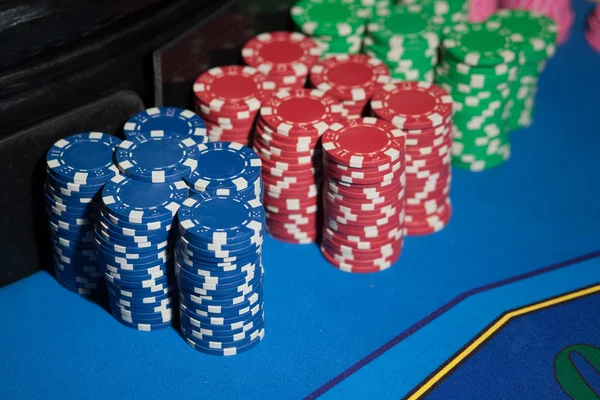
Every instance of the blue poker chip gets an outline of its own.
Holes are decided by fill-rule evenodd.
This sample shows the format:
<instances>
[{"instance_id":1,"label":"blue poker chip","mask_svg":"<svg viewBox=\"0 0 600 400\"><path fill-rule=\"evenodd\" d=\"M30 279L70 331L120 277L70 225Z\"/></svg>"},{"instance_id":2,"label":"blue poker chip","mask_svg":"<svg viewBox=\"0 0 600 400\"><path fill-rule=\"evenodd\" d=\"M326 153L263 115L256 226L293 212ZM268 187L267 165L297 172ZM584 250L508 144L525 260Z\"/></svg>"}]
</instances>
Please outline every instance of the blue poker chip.
<instances>
[{"instance_id":1,"label":"blue poker chip","mask_svg":"<svg viewBox=\"0 0 600 400\"><path fill-rule=\"evenodd\" d=\"M119 308L121 312L137 312L146 313L159 312L169 310L173 310L176 306L176 304L170 300L152 304L135 304L128 306L123 305L118 303L112 298L108 300L111 301L113 306ZM154 305L158 303L160 305Z\"/></svg>"},{"instance_id":2,"label":"blue poker chip","mask_svg":"<svg viewBox=\"0 0 600 400\"><path fill-rule=\"evenodd\" d=\"M64 181L82 185L103 183L117 174L118 170L113 163L113 157L115 149L122 141L116 137L98 132L87 132L73 135L58 141L48 150L46 157L46 168L59 179Z\"/></svg>"},{"instance_id":3,"label":"blue poker chip","mask_svg":"<svg viewBox=\"0 0 600 400\"><path fill-rule=\"evenodd\" d=\"M168 218L164 221L159 221L143 223L142 224L128 221L118 218L110 213L105 207L100 213L99 219L104 222L110 223L110 227L126 236L150 236L154 234L166 233L170 232L173 221L173 218Z\"/></svg>"},{"instance_id":4,"label":"blue poker chip","mask_svg":"<svg viewBox=\"0 0 600 400\"><path fill-rule=\"evenodd\" d=\"M216 338L236 335L253 330L260 326L264 326L264 313L257 314L249 320L242 323L235 324L235 329L225 329L221 326L219 326L215 329L206 328L205 325L201 324L197 321L190 319L180 310L180 318L183 327L185 327L205 335L209 335Z\"/></svg>"},{"instance_id":5,"label":"blue poker chip","mask_svg":"<svg viewBox=\"0 0 600 400\"><path fill-rule=\"evenodd\" d=\"M170 321L162 323L131 323L120 318L115 317L116 320L123 325L130 328L135 329L139 331L155 331L164 329L169 328L173 323Z\"/></svg>"},{"instance_id":6,"label":"blue poker chip","mask_svg":"<svg viewBox=\"0 0 600 400\"><path fill-rule=\"evenodd\" d=\"M254 288L246 293L241 294L236 297L224 298L215 297L211 296L205 296L179 291L180 297L185 304L192 304L195 306L199 305L208 306L214 306L229 307L247 301L252 298L254 294L262 290L262 286L257 286L259 287Z\"/></svg>"},{"instance_id":7,"label":"blue poker chip","mask_svg":"<svg viewBox=\"0 0 600 400\"><path fill-rule=\"evenodd\" d=\"M216 284L203 282L199 280L192 279L187 276L176 273L176 275L180 289L192 293L211 296L234 296L243 291L249 288L254 288L262 282L262 275L260 270L254 273L244 277L237 281L231 282L224 282Z\"/></svg>"},{"instance_id":8,"label":"blue poker chip","mask_svg":"<svg viewBox=\"0 0 600 400\"><path fill-rule=\"evenodd\" d=\"M181 274L189 280L196 281L200 283L212 284L227 283L231 283L245 278L259 272L260 271L260 267L256 265L249 265L239 271L241 272L236 271L232 273L222 273L222 275L211 275L205 271L194 270L183 267L178 263L176 261L174 269L176 273ZM213 270L208 272L213 273Z\"/></svg>"},{"instance_id":9,"label":"blue poker chip","mask_svg":"<svg viewBox=\"0 0 600 400\"><path fill-rule=\"evenodd\" d=\"M195 191L227 196L250 190L254 191L255 184L260 182L262 165L260 157L248 147L237 143L227 142L216 142L198 145L198 166L194 172L184 179Z\"/></svg>"},{"instance_id":10,"label":"blue poker chip","mask_svg":"<svg viewBox=\"0 0 600 400\"><path fill-rule=\"evenodd\" d=\"M250 257L238 260L234 262L216 262L219 260L211 259L213 260L205 259L191 258L187 256L179 250L177 245L174 252L177 260L184 268L208 271L226 272L237 271L248 265L259 263L260 255L254 255Z\"/></svg>"},{"instance_id":11,"label":"blue poker chip","mask_svg":"<svg viewBox=\"0 0 600 400\"><path fill-rule=\"evenodd\" d=\"M265 215L263 205L258 200L248 200L234 196L218 196L204 193L185 200L178 212L179 224L187 236L202 242L227 244L228 238L247 238L258 234L264 227Z\"/></svg>"},{"instance_id":12,"label":"blue poker chip","mask_svg":"<svg viewBox=\"0 0 600 400\"><path fill-rule=\"evenodd\" d=\"M67 182L57 178L51 171L47 171L47 182L56 189L60 190L61 192L71 196L90 197L94 195L99 192L102 188L105 182L97 184L78 184L70 182Z\"/></svg>"},{"instance_id":13,"label":"blue poker chip","mask_svg":"<svg viewBox=\"0 0 600 400\"><path fill-rule=\"evenodd\" d=\"M189 258L194 259L211 261L212 260L219 262L229 262L234 263L241 259L245 259L253 255L261 255L261 246L254 246L249 250L244 250L232 252L228 251L213 252L199 249L184 245L178 240L177 246L180 252Z\"/></svg>"},{"instance_id":14,"label":"blue poker chip","mask_svg":"<svg viewBox=\"0 0 600 400\"><path fill-rule=\"evenodd\" d=\"M240 346L250 342L257 338L264 326L264 323L256 326L249 330L236 334L230 335L212 336L192 329L188 326L182 326L182 331L183 335L194 341L196 343L208 348L215 349L222 349L233 346Z\"/></svg>"},{"instance_id":15,"label":"blue poker chip","mask_svg":"<svg viewBox=\"0 0 600 400\"><path fill-rule=\"evenodd\" d=\"M239 257L241 258L244 254L249 254L255 252L261 248L264 238L263 234L257 234L249 239L248 241L230 245L214 245L206 243L189 240L183 236L178 236L177 241L181 246L182 249L189 250L191 256L195 251L200 255L207 255L214 256L218 258Z\"/></svg>"},{"instance_id":16,"label":"blue poker chip","mask_svg":"<svg viewBox=\"0 0 600 400\"><path fill-rule=\"evenodd\" d=\"M135 137L141 133L146 133L154 131L159 131L172 132L186 136L193 136L198 143L205 143L208 141L206 125L204 121L196 114L190 110L174 107L156 107L142 111L130 118L124 126L124 131L125 137L129 140Z\"/></svg>"},{"instance_id":17,"label":"blue poker chip","mask_svg":"<svg viewBox=\"0 0 600 400\"><path fill-rule=\"evenodd\" d=\"M186 184L180 180L173 182L157 184L135 180L121 175L113 178L106 184L102 192L102 198L106 211L120 220L133 224L143 224L155 222L170 222L182 203L188 197L188 190Z\"/></svg>"},{"instance_id":18,"label":"blue poker chip","mask_svg":"<svg viewBox=\"0 0 600 400\"><path fill-rule=\"evenodd\" d=\"M156 234L144 236L132 236L124 235L112 228L108 227L104 221L98 219L97 224L97 232L105 238L105 239L110 238L110 240L124 245L144 247L169 240L170 236L167 231Z\"/></svg>"},{"instance_id":19,"label":"blue poker chip","mask_svg":"<svg viewBox=\"0 0 600 400\"><path fill-rule=\"evenodd\" d=\"M189 283L178 277L178 286L180 293L203 297L213 299L228 299L246 295L256 291L261 287L263 283L261 277L257 277L251 282L241 285L237 287L225 290L223 289L212 290L203 288L191 283Z\"/></svg>"},{"instance_id":20,"label":"blue poker chip","mask_svg":"<svg viewBox=\"0 0 600 400\"><path fill-rule=\"evenodd\" d=\"M169 133L159 133L153 132L139 134L133 139L123 141L116 150L116 160L118 168L127 176L145 182L160 183L176 181L188 176L198 167L198 145L194 139L186 136Z\"/></svg>"},{"instance_id":21,"label":"blue poker chip","mask_svg":"<svg viewBox=\"0 0 600 400\"><path fill-rule=\"evenodd\" d=\"M185 337L186 343L191 347L196 350L209 355L228 356L238 355L246 352L254 348L261 342L264 337L264 328L259 334L256 339L244 345L237 347L227 347L223 349L218 350L214 349L207 349L188 337Z\"/></svg>"},{"instance_id":22,"label":"blue poker chip","mask_svg":"<svg viewBox=\"0 0 600 400\"><path fill-rule=\"evenodd\" d=\"M191 312L184 306L180 302L180 318L196 327L201 328L218 331L221 330L234 330L244 326L250 322L254 322L259 319L264 315L264 311L263 304L256 304L251 307L249 312L240 316L226 318L217 316L208 318L200 316Z\"/></svg>"},{"instance_id":23,"label":"blue poker chip","mask_svg":"<svg viewBox=\"0 0 600 400\"><path fill-rule=\"evenodd\" d=\"M201 308L184 300L180 302L190 311L194 314L199 315L205 317L220 317L218 316L229 318L238 316L246 313L253 307L255 303L244 302L244 303L239 305L228 307L205 307ZM258 303L263 303L263 298L262 294L257 293L255 298Z\"/></svg>"},{"instance_id":24,"label":"blue poker chip","mask_svg":"<svg viewBox=\"0 0 600 400\"><path fill-rule=\"evenodd\" d=\"M137 308L145 306L155 306L153 307L161 306L167 304L171 304L173 298L175 294L170 292L166 294L157 295L153 296L139 297L131 298L133 297L124 296L114 290L107 285L106 290L109 296L110 300L116 304L121 305L128 307Z\"/></svg>"},{"instance_id":25,"label":"blue poker chip","mask_svg":"<svg viewBox=\"0 0 600 400\"><path fill-rule=\"evenodd\" d=\"M165 275L146 280L140 279L129 279L127 280L115 277L111 274L105 273L105 277L106 281L117 286L122 289L130 288L133 289L141 289L151 287L156 287L167 284L171 278L167 275Z\"/></svg>"}]
</instances>

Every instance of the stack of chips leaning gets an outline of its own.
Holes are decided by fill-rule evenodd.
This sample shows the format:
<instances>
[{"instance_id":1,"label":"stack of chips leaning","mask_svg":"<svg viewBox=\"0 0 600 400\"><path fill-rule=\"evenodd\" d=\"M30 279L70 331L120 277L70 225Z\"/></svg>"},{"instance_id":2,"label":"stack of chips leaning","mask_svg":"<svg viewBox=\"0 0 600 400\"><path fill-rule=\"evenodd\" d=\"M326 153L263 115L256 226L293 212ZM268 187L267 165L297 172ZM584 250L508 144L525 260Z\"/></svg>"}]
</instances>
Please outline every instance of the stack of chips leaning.
<instances>
[{"instance_id":1,"label":"stack of chips leaning","mask_svg":"<svg viewBox=\"0 0 600 400\"><path fill-rule=\"evenodd\" d=\"M96 249L105 269L105 277L113 316L124 325L138 330L151 331L169 327L172 319L172 300L174 288L171 264L172 235L171 231L175 216L182 202L188 198L189 190L182 178L189 176L196 169L198 162L198 143L207 142L207 136L192 136L189 131L171 133L158 130L144 132L142 123L139 131L129 132L129 137L118 146L115 157L122 174L108 181L102 192L103 208L95 236Z\"/></svg>"},{"instance_id":2,"label":"stack of chips leaning","mask_svg":"<svg viewBox=\"0 0 600 400\"><path fill-rule=\"evenodd\" d=\"M104 296L104 277L94 249L93 233L100 209L99 194L106 181L118 175L119 171L113 163L114 151L121 140L113 136L97 132L87 132L70 136L56 142L47 153L46 162L47 179L44 189L46 207L52 244L54 267L57 279L65 287L82 295Z\"/></svg>"},{"instance_id":3,"label":"stack of chips leaning","mask_svg":"<svg viewBox=\"0 0 600 400\"><path fill-rule=\"evenodd\" d=\"M392 79L399 81L419 81L434 82L434 69L438 59L438 50L444 19L424 11L422 6L418 5L396 7L378 12L373 21L368 24L367 28L368 36L365 40L365 53L381 60L390 68Z\"/></svg>"},{"instance_id":4,"label":"stack of chips leaning","mask_svg":"<svg viewBox=\"0 0 600 400\"><path fill-rule=\"evenodd\" d=\"M319 234L319 216L318 212L320 179L321 174L319 137L331 126L343 118L345 111L339 101L327 94L315 89L280 90L263 104L256 127L254 149L262 159L265 189L264 200L267 216L267 223L270 234L280 240L293 243L313 243Z\"/></svg>"},{"instance_id":5,"label":"stack of chips leaning","mask_svg":"<svg viewBox=\"0 0 600 400\"><path fill-rule=\"evenodd\" d=\"M256 346L264 336L263 273L261 261L261 252L265 223L264 209L260 201L231 193L230 195L218 195L211 184L205 192L196 195L184 202L178 213L179 229L175 254L175 266L180 296L180 313L181 329L185 340L192 347L201 352L214 355L228 356L242 353ZM228 184L228 189L234 191L236 184L222 180L216 185L223 187ZM260 175L260 164L254 164L251 170Z\"/></svg>"},{"instance_id":6,"label":"stack of chips leaning","mask_svg":"<svg viewBox=\"0 0 600 400\"><path fill-rule=\"evenodd\" d=\"M511 95L507 107L508 112L507 127L509 132L530 126L533 120L536 93L539 78L544 69L548 59L552 57L556 50L557 26L549 17L526 10L506 10L499 11L489 19L499 24L511 32L513 41L520 44L520 57L521 61L515 81L511 88Z\"/></svg>"},{"instance_id":7,"label":"stack of chips leaning","mask_svg":"<svg viewBox=\"0 0 600 400\"><path fill-rule=\"evenodd\" d=\"M330 95L340 101L348 113L347 118L353 119L362 117L372 94L380 87L391 82L390 72L388 67L379 59L363 54L343 55L327 57L312 68L310 75L310 81L312 86Z\"/></svg>"},{"instance_id":8,"label":"stack of chips leaning","mask_svg":"<svg viewBox=\"0 0 600 400\"><path fill-rule=\"evenodd\" d=\"M460 23L464 23L468 21L469 11L469 4L471 0L400 0L400 4L407 5L421 5L428 14L444 18L444 27L450 27L455 24Z\"/></svg>"},{"instance_id":9,"label":"stack of chips leaning","mask_svg":"<svg viewBox=\"0 0 600 400\"><path fill-rule=\"evenodd\" d=\"M389 268L400 256L403 247L404 227L405 159L405 134L388 122L372 117L341 121L333 125L322 137L324 173L324 222L321 249L324 256L331 264L346 272L363 273L377 272Z\"/></svg>"},{"instance_id":10,"label":"stack of chips leaning","mask_svg":"<svg viewBox=\"0 0 600 400\"><path fill-rule=\"evenodd\" d=\"M320 59L321 51L314 40L301 33L295 32L271 32L258 35L246 43L242 50L242 56L246 64L256 69L267 77L268 81L272 83L272 89L301 88L305 85L310 69Z\"/></svg>"},{"instance_id":11,"label":"stack of chips leaning","mask_svg":"<svg viewBox=\"0 0 600 400\"><path fill-rule=\"evenodd\" d=\"M449 197L451 180L452 118L453 103L451 96L440 87L423 82L404 82L385 86L374 94L371 101L372 113L382 119L390 122L406 134L406 180L405 231L407 235L425 235L439 231L447 225L451 215L451 205Z\"/></svg>"},{"instance_id":12,"label":"stack of chips leaning","mask_svg":"<svg viewBox=\"0 0 600 400\"><path fill-rule=\"evenodd\" d=\"M560 44L564 43L568 38L573 24L575 20L575 14L572 7L572 0L500 0L500 4L501 8L528 10L537 13L547 16L556 22L558 29L557 42Z\"/></svg>"},{"instance_id":13,"label":"stack of chips leaning","mask_svg":"<svg viewBox=\"0 0 600 400\"><path fill-rule=\"evenodd\" d=\"M293 21L299 31L314 38L322 50L323 57L338 54L355 54L360 53L364 35L366 21L372 10L363 8L360 3L346 0L300 0L292 6L290 13Z\"/></svg>"},{"instance_id":14,"label":"stack of chips leaning","mask_svg":"<svg viewBox=\"0 0 600 400\"><path fill-rule=\"evenodd\" d=\"M482 23L456 24L445 34L442 43L442 60L437 69L436 83L449 92L454 102L454 118L453 165L473 171L481 171L504 163L510 156L510 144L506 119L507 105L511 92L511 86L517 76L519 59L519 45L513 41L511 32L493 20Z\"/></svg>"},{"instance_id":15,"label":"stack of chips leaning","mask_svg":"<svg viewBox=\"0 0 600 400\"><path fill-rule=\"evenodd\" d=\"M600 52L600 5L597 5L589 15L588 14L585 36L588 43L596 52Z\"/></svg>"},{"instance_id":16,"label":"stack of chips leaning","mask_svg":"<svg viewBox=\"0 0 600 400\"><path fill-rule=\"evenodd\" d=\"M249 136L253 128L256 115L263 101L269 96L271 92L266 85L267 77L254 68L238 66L225 66L213 68L199 76L193 87L196 100L196 109L205 121L210 142L216 141L235 142L245 145L249 143Z\"/></svg>"}]
</instances>

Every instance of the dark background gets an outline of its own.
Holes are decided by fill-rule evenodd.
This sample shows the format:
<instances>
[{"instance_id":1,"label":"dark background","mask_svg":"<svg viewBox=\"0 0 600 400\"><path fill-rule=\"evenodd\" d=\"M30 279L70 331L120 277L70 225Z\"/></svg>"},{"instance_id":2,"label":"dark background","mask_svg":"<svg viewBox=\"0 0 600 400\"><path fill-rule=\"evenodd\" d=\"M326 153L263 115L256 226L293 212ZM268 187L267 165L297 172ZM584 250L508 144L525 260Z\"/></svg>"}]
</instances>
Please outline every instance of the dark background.
<instances>
[{"instance_id":1,"label":"dark background","mask_svg":"<svg viewBox=\"0 0 600 400\"><path fill-rule=\"evenodd\" d=\"M266 0L217 1L213 0L131 0L125 1L59 0L0 0L0 258L0 287L42 269L49 269L51 261L42 195L44 176L44 157L48 148L58 139L81 131L101 131L118 135L124 122L134 113L152 105L168 105L192 108L191 86L198 75L212 66L240 63L240 48L247 40L259 32L290 28L288 10L292 1Z\"/></svg>"}]
</instances>

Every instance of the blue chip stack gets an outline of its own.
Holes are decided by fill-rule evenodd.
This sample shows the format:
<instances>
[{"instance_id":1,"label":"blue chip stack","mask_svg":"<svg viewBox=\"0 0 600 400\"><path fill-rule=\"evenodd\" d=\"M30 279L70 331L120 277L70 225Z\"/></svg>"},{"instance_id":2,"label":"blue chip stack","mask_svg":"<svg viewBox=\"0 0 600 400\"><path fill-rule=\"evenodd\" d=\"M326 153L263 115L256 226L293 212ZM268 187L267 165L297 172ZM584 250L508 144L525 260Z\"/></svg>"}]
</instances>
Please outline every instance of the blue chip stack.
<instances>
[{"instance_id":1,"label":"blue chip stack","mask_svg":"<svg viewBox=\"0 0 600 400\"><path fill-rule=\"evenodd\" d=\"M159 131L176 133L185 136L192 136L200 143L205 143L207 140L207 131L205 123L199 116L192 111L175 107L157 107L148 109L137 114L130 118L124 126L125 139L131 140L140 133L149 133Z\"/></svg>"},{"instance_id":2,"label":"blue chip stack","mask_svg":"<svg viewBox=\"0 0 600 400\"><path fill-rule=\"evenodd\" d=\"M103 207L94 239L98 256L105 270L105 276L110 305L114 317L124 325L140 330L147 331L156 330L168 327L172 319L172 307L173 285L170 249L170 235L173 219L182 202L188 197L188 187L182 180L159 184L140 181L120 175L110 180L105 186L102 192Z\"/></svg>"},{"instance_id":3,"label":"blue chip stack","mask_svg":"<svg viewBox=\"0 0 600 400\"><path fill-rule=\"evenodd\" d=\"M175 249L175 272L179 286L181 329L186 342L195 349L208 354L226 356L240 354L256 346L264 336L263 273L261 262L261 253L265 224L265 214L261 201L241 195L221 195L205 192L194 196L183 203L178 213L179 233Z\"/></svg>"},{"instance_id":4,"label":"blue chip stack","mask_svg":"<svg viewBox=\"0 0 600 400\"><path fill-rule=\"evenodd\" d=\"M104 295L104 282L103 275L94 250L93 236L94 228L99 212L99 193L106 181L117 175L118 170L113 163L114 152L121 140L113 136L97 132L87 132L70 136L55 143L48 152L46 159L47 180L44 188L46 207L49 220L50 236L52 240L55 272L58 280L62 285L73 291L84 295L99 296Z\"/></svg>"},{"instance_id":5,"label":"blue chip stack","mask_svg":"<svg viewBox=\"0 0 600 400\"><path fill-rule=\"evenodd\" d=\"M216 142L198 145L198 166L195 171L183 180L190 186L191 194L207 193L217 195L245 197L249 199L259 199L262 203L263 185L261 177L262 163L260 157L251 149L241 144L229 142Z\"/></svg>"}]
</instances>

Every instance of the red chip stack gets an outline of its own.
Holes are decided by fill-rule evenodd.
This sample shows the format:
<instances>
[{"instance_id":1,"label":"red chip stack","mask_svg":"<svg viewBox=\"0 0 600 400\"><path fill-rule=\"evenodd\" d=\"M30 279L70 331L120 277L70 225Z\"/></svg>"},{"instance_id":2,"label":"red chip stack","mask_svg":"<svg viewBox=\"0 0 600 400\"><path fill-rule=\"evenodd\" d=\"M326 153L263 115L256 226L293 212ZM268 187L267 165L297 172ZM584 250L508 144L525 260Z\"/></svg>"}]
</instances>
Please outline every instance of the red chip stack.
<instances>
[{"instance_id":1,"label":"red chip stack","mask_svg":"<svg viewBox=\"0 0 600 400\"><path fill-rule=\"evenodd\" d=\"M242 56L245 63L267 76L271 89L296 88L303 88L310 70L320 59L321 51L316 42L302 33L281 31L277 32L265 33L258 35L246 43L242 50Z\"/></svg>"},{"instance_id":2,"label":"red chip stack","mask_svg":"<svg viewBox=\"0 0 600 400\"><path fill-rule=\"evenodd\" d=\"M211 142L220 141L235 142L248 145L249 135L253 128L256 115L262 102L273 93L265 87L266 77L252 67L232 66L222 66L213 68L199 76L193 87L195 95L196 109L206 123L208 137Z\"/></svg>"},{"instance_id":3,"label":"red chip stack","mask_svg":"<svg viewBox=\"0 0 600 400\"><path fill-rule=\"evenodd\" d=\"M330 263L345 272L364 273L376 272L389 268L400 256L402 250L404 233L405 155L405 134L388 122L372 117L346 120L332 126L322 137L324 177L324 223L321 248L323 254Z\"/></svg>"},{"instance_id":4,"label":"red chip stack","mask_svg":"<svg viewBox=\"0 0 600 400\"><path fill-rule=\"evenodd\" d=\"M587 19L587 25L585 35L586 39L588 43L596 52L600 52L600 5L597 5L594 9L589 15Z\"/></svg>"},{"instance_id":5,"label":"red chip stack","mask_svg":"<svg viewBox=\"0 0 600 400\"><path fill-rule=\"evenodd\" d=\"M425 235L439 231L447 225L451 215L451 204L449 196L451 180L452 116L452 98L446 91L435 85L422 82L404 82L385 86L374 94L371 101L371 107L373 114L400 129L406 134L406 187L405 226L407 235Z\"/></svg>"},{"instance_id":6,"label":"red chip stack","mask_svg":"<svg viewBox=\"0 0 600 400\"><path fill-rule=\"evenodd\" d=\"M312 86L331 95L339 100L348 111L348 118L353 119L362 117L366 106L374 92L382 86L391 82L390 70L381 60L362 54L331 56L321 61L312 68L310 74L310 81Z\"/></svg>"},{"instance_id":7,"label":"red chip stack","mask_svg":"<svg viewBox=\"0 0 600 400\"><path fill-rule=\"evenodd\" d=\"M264 102L257 121L253 148L262 159L264 188L264 202L267 218L267 227L272 236L280 240L293 243L312 243L317 239L319 232L318 206L319 202L319 189L321 181L320 148L319 140L322 134L343 118L344 109L336 99L316 89L280 90Z\"/></svg>"}]
</instances>

